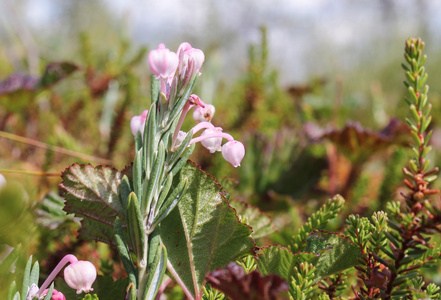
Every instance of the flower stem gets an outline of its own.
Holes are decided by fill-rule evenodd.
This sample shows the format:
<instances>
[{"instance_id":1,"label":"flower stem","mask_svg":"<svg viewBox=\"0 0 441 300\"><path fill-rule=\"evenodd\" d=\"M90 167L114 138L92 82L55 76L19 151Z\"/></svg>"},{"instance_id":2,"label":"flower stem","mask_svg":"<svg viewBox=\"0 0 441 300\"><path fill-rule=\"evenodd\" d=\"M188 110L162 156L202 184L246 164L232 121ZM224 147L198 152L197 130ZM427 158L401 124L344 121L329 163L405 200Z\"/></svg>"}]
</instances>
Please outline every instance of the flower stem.
<instances>
[{"instance_id":1,"label":"flower stem","mask_svg":"<svg viewBox=\"0 0 441 300\"><path fill-rule=\"evenodd\" d=\"M41 294L49 285L66 264L69 263L73 264L77 262L78 262L78 260L74 255L70 254L64 256L57 265L44 282L40 288L37 293L37 295L41 295Z\"/></svg>"}]
</instances>

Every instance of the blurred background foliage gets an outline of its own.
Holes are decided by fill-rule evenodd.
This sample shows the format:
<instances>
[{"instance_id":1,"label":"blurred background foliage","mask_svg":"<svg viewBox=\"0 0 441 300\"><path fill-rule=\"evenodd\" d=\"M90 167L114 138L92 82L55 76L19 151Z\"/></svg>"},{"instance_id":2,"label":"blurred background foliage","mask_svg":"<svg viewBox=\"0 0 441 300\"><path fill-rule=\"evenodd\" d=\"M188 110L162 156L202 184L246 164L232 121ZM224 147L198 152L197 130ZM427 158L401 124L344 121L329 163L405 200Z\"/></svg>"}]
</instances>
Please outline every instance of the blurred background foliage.
<instances>
[{"instance_id":1,"label":"blurred background foliage","mask_svg":"<svg viewBox=\"0 0 441 300\"><path fill-rule=\"evenodd\" d=\"M339 192L347 199L341 217L332 222L326 230L339 231L344 225L344 219L352 212L368 217L373 211L384 208L387 201L399 198L402 176L401 169L408 158L406 127L401 122L408 113L404 100L403 74L400 67L404 40L409 36L421 36L427 45L430 100L433 105L433 162L440 162L441 132L439 126L441 87L438 82L441 77L441 41L437 35L441 25L436 1L407 1L405 10L401 1L362 1L357 4L347 1L331 6L323 1L299 1L298 6L282 1L277 5L245 1L239 8L232 4L203 6L203 13L186 8L176 15L181 5L170 0L162 6L151 1L137 8L135 1L131 1L132 11L119 1L5 1L0 2L1 25L0 30L0 170L30 171L50 176L35 176L4 172L8 184L0 190L0 233L1 289L7 288L11 279L7 275L11 268L10 247L19 247L22 260L16 260L17 271L31 253L42 263L42 275L47 274L64 254L73 253L102 266L101 272L118 279L123 273L116 252L105 245L87 243L76 238L79 221L64 213L57 189L61 172L72 163L109 164L121 170L133 160L134 139L129 129L130 118L140 113L150 105L150 77L145 54L163 41L173 51L184 39L205 52L206 58L197 90L203 101L216 105L216 113L212 122L246 144L246 156L240 168L233 169L219 153L212 155L203 147L197 147L191 159L217 178L235 199L255 205L270 215L279 231L256 243L260 246L277 243L287 245L291 237L310 214L315 212L331 196ZM190 129L195 122L188 117L183 129ZM441 281L433 270L434 279L439 285ZM163 14L165 19L159 20L153 14ZM283 9L277 16L273 6ZM364 30L366 23L375 29ZM150 5L152 11L147 11L144 5ZM165 5L175 5L169 11ZM125 9L131 13L120 14Z\"/></svg>"}]
</instances>

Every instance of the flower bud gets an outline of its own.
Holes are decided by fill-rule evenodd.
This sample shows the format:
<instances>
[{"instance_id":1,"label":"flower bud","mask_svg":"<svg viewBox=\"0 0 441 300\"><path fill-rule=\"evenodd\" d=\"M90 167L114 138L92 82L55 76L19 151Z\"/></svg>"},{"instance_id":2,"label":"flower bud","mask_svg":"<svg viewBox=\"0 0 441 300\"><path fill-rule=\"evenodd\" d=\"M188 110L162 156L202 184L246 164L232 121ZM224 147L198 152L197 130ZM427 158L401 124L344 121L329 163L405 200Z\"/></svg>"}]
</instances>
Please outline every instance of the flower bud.
<instances>
[{"instance_id":1,"label":"flower bud","mask_svg":"<svg viewBox=\"0 0 441 300\"><path fill-rule=\"evenodd\" d=\"M143 136L145 125L146 118L148 113L148 110L144 110L142 114L140 116L136 116L132 117L130 124L131 128L132 134L136 137L138 131L141 131L141 136Z\"/></svg>"},{"instance_id":2,"label":"flower bud","mask_svg":"<svg viewBox=\"0 0 441 300\"><path fill-rule=\"evenodd\" d=\"M54 289L53 288L52 297L51 295L51 300L66 300L65 296L60 292ZM46 296L49 290L48 289L44 290L44 291L41 296L43 297Z\"/></svg>"},{"instance_id":3,"label":"flower bud","mask_svg":"<svg viewBox=\"0 0 441 300\"><path fill-rule=\"evenodd\" d=\"M226 143L222 146L222 154L225 160L226 160L230 163L235 167L241 166L240 165L240 164L245 154L245 150L244 146L241 142L233 140Z\"/></svg>"},{"instance_id":4,"label":"flower bud","mask_svg":"<svg viewBox=\"0 0 441 300\"><path fill-rule=\"evenodd\" d=\"M204 108L200 107L198 107L194 110L193 115L194 120L198 122L203 122L205 121L210 122L215 112L215 108L213 105L207 104L206 104Z\"/></svg>"},{"instance_id":5,"label":"flower bud","mask_svg":"<svg viewBox=\"0 0 441 300\"><path fill-rule=\"evenodd\" d=\"M95 266L91 262L87 261L80 261L71 264L65 268L64 273L64 279L68 286L72 288L77 290L77 295L83 292L87 293L93 290L92 285L95 280L97 276L97 272Z\"/></svg>"},{"instance_id":6,"label":"flower bud","mask_svg":"<svg viewBox=\"0 0 441 300\"><path fill-rule=\"evenodd\" d=\"M38 290L39 290L38 286L34 283L29 287L28 288L27 293L26 300L32 300L36 295L37 297Z\"/></svg>"},{"instance_id":7,"label":"flower bud","mask_svg":"<svg viewBox=\"0 0 441 300\"><path fill-rule=\"evenodd\" d=\"M165 45L161 43L158 47L158 49L150 51L148 57L148 61L151 72L155 75L162 79L168 79L169 77L173 76L178 66L179 60L178 55L167 48L165 48Z\"/></svg>"},{"instance_id":8,"label":"flower bud","mask_svg":"<svg viewBox=\"0 0 441 300\"><path fill-rule=\"evenodd\" d=\"M210 137L212 138L203 139L201 142L202 145L210 151L210 153L214 153L217 151L221 151L222 137ZM215 134L221 132L221 128L217 127L219 128L209 129L205 129L203 133L202 132L201 137L211 134Z\"/></svg>"},{"instance_id":9,"label":"flower bud","mask_svg":"<svg viewBox=\"0 0 441 300\"><path fill-rule=\"evenodd\" d=\"M194 48L188 43L184 42L179 46L178 51L179 61L178 72L182 78L186 77L191 78L194 74L199 72L205 59L203 51L199 49ZM193 74L186 74L189 70ZM190 68L189 66L193 66Z\"/></svg>"}]
</instances>

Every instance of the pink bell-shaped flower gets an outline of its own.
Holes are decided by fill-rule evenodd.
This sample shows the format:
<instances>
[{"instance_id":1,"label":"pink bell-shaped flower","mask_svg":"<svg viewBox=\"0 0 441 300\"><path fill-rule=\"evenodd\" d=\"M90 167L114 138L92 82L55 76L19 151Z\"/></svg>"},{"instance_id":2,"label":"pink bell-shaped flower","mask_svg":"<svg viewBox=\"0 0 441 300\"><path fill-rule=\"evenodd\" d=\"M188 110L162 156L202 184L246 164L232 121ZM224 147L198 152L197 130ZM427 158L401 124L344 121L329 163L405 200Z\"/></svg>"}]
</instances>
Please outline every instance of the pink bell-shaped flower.
<instances>
[{"instance_id":1,"label":"pink bell-shaped flower","mask_svg":"<svg viewBox=\"0 0 441 300\"><path fill-rule=\"evenodd\" d=\"M133 135L136 137L138 131L141 131L141 136L143 136L145 125L146 118L148 113L148 110L144 110L142 114L141 115L132 117L130 124L131 130Z\"/></svg>"},{"instance_id":2,"label":"pink bell-shaped flower","mask_svg":"<svg viewBox=\"0 0 441 300\"><path fill-rule=\"evenodd\" d=\"M198 107L194 110L193 115L194 120L198 122L203 122L205 121L210 122L215 113L215 108L213 105L207 104L206 103L205 107Z\"/></svg>"},{"instance_id":3,"label":"pink bell-shaped flower","mask_svg":"<svg viewBox=\"0 0 441 300\"><path fill-rule=\"evenodd\" d=\"M167 48L162 43L158 45L158 49L150 51L148 57L148 61L151 72L156 75L160 78L165 80L174 75L175 72L178 66L179 60L178 55Z\"/></svg>"},{"instance_id":4,"label":"pink bell-shaped flower","mask_svg":"<svg viewBox=\"0 0 441 300\"><path fill-rule=\"evenodd\" d=\"M64 273L64 279L67 284L72 288L77 290L77 295L83 292L87 293L93 290L92 285L95 280L97 276L97 272L95 266L91 262L87 261L80 261L71 264L65 268Z\"/></svg>"},{"instance_id":5,"label":"pink bell-shaped flower","mask_svg":"<svg viewBox=\"0 0 441 300\"><path fill-rule=\"evenodd\" d=\"M60 292L54 289L52 293L52 295L51 300L66 300L65 295ZM48 289L44 290L44 291L41 296L43 297L46 296L49 290Z\"/></svg>"},{"instance_id":6,"label":"pink bell-shaped flower","mask_svg":"<svg viewBox=\"0 0 441 300\"><path fill-rule=\"evenodd\" d=\"M235 167L241 166L240 165L240 164L245 154L245 149L244 145L240 142L235 140L225 143L222 147L222 154L225 160L226 160L230 163Z\"/></svg>"},{"instance_id":7,"label":"pink bell-shaped flower","mask_svg":"<svg viewBox=\"0 0 441 300\"><path fill-rule=\"evenodd\" d=\"M209 153L214 153L217 151L221 151L222 137L210 137L212 138L208 138L201 140L201 144L211 152ZM215 128L213 129L205 129L201 136L202 137L207 135L214 134L218 133L222 131L220 128Z\"/></svg>"},{"instance_id":8,"label":"pink bell-shaped flower","mask_svg":"<svg viewBox=\"0 0 441 300\"><path fill-rule=\"evenodd\" d=\"M205 58L203 51L199 49L193 48L189 43L185 42L178 47L179 64L178 71L182 79L186 74L188 70L192 73L186 77L190 78L196 73L198 73L201 68Z\"/></svg>"}]
</instances>

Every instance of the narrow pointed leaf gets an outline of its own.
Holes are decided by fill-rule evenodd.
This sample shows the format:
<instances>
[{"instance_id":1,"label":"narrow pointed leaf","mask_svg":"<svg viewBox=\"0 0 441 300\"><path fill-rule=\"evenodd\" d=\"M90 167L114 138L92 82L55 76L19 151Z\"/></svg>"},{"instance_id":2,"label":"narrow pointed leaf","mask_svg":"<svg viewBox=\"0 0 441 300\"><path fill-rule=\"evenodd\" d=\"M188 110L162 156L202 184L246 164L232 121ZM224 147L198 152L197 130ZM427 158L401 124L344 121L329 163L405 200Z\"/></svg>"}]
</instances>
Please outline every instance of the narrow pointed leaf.
<instances>
[{"instance_id":1,"label":"narrow pointed leaf","mask_svg":"<svg viewBox=\"0 0 441 300\"><path fill-rule=\"evenodd\" d=\"M33 283L34 284L38 286L39 276L40 274L39 265L38 261L36 261L33 266L32 269L29 280L29 285L30 287Z\"/></svg>"},{"instance_id":2,"label":"narrow pointed leaf","mask_svg":"<svg viewBox=\"0 0 441 300\"><path fill-rule=\"evenodd\" d=\"M28 287L30 287L30 276L32 264L32 255L27 262L26 266L25 267L23 278L23 283L21 295L21 298L26 299Z\"/></svg>"},{"instance_id":3,"label":"narrow pointed leaf","mask_svg":"<svg viewBox=\"0 0 441 300\"><path fill-rule=\"evenodd\" d=\"M178 205L158 226L161 239L167 249L168 255L168 268L180 285L194 297L198 298L201 294L205 281L205 277L209 272L254 251L255 243L250 236L252 228L239 222L235 212L221 192L221 188L210 176L203 172L193 164L188 162L175 177L174 187L180 182L187 179L189 181L187 190Z\"/></svg>"},{"instance_id":4,"label":"narrow pointed leaf","mask_svg":"<svg viewBox=\"0 0 441 300\"><path fill-rule=\"evenodd\" d=\"M179 202L182 196L186 190L188 182L188 180L182 180L178 185L173 192L167 199L163 204L159 210L153 223L151 228L154 229L158 223L162 221L176 206Z\"/></svg>"},{"instance_id":5,"label":"narrow pointed leaf","mask_svg":"<svg viewBox=\"0 0 441 300\"><path fill-rule=\"evenodd\" d=\"M124 175L121 180L120 189L120 197L122 201L124 209L126 210L127 208L127 200L129 195L132 191L130 181L127 175Z\"/></svg>"},{"instance_id":6,"label":"narrow pointed leaf","mask_svg":"<svg viewBox=\"0 0 441 300\"><path fill-rule=\"evenodd\" d=\"M123 228L119 219L117 218L114 225L114 229L115 239L118 251L120 255L121 261L128 275L130 282L136 284L137 280L136 278L137 274L136 270L133 264L130 254L128 244L125 238Z\"/></svg>"},{"instance_id":7,"label":"narrow pointed leaf","mask_svg":"<svg viewBox=\"0 0 441 300\"><path fill-rule=\"evenodd\" d=\"M135 192L138 199L142 199L142 180L144 176L143 175L143 161L142 157L143 151L141 148L135 155L134 161L133 164L133 184L134 192Z\"/></svg>"},{"instance_id":8,"label":"narrow pointed leaf","mask_svg":"<svg viewBox=\"0 0 441 300\"><path fill-rule=\"evenodd\" d=\"M52 282L48 291L44 299L45 300L51 300L54 288L54 282Z\"/></svg>"},{"instance_id":9,"label":"narrow pointed leaf","mask_svg":"<svg viewBox=\"0 0 441 300\"><path fill-rule=\"evenodd\" d=\"M128 213L127 211L128 218L127 222L129 237L132 246L138 259L142 259L145 239L145 235L142 218L138 201L136 194L132 192L128 198Z\"/></svg>"},{"instance_id":10,"label":"narrow pointed leaf","mask_svg":"<svg viewBox=\"0 0 441 300\"><path fill-rule=\"evenodd\" d=\"M153 263L149 267L148 288L145 293L145 297L142 299L149 300L154 300L161 284L162 280L164 276L167 265L167 251L165 247L161 244L157 249L154 259Z\"/></svg>"}]
</instances>

